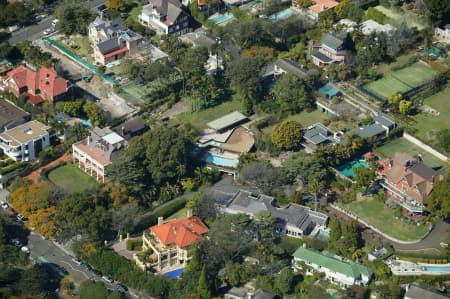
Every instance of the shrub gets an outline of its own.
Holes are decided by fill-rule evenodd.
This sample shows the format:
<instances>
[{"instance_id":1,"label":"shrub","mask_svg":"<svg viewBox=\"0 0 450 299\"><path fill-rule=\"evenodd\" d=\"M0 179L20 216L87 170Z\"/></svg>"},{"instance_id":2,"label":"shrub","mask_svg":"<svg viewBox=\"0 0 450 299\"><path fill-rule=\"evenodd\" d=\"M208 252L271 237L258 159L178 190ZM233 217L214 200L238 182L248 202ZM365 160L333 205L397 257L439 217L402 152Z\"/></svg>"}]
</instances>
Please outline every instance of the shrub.
<instances>
[{"instance_id":1,"label":"shrub","mask_svg":"<svg viewBox=\"0 0 450 299\"><path fill-rule=\"evenodd\" d=\"M142 249L142 240L138 239L134 239L136 240L127 240L126 243L126 249L129 251L141 251Z\"/></svg>"}]
</instances>

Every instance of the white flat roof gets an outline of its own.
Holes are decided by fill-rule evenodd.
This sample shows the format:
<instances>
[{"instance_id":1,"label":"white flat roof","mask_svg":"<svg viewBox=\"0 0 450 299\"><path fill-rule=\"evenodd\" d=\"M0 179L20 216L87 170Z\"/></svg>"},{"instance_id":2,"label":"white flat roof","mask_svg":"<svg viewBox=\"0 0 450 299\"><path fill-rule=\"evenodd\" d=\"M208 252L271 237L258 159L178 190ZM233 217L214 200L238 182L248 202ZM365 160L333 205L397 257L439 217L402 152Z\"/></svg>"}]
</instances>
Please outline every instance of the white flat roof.
<instances>
[{"instance_id":1,"label":"white flat roof","mask_svg":"<svg viewBox=\"0 0 450 299\"><path fill-rule=\"evenodd\" d=\"M103 137L101 138L110 144L115 144L120 142L124 140L121 136L114 132Z\"/></svg>"}]
</instances>

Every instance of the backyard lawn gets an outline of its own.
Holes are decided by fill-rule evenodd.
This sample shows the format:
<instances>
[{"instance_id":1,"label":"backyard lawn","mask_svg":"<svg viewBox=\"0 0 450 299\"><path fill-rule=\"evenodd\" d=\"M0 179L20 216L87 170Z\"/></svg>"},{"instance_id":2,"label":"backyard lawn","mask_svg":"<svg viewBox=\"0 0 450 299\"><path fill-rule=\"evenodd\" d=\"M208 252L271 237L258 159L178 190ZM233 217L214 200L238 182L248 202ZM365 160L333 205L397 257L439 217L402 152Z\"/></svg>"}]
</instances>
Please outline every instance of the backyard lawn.
<instances>
[{"instance_id":1,"label":"backyard lawn","mask_svg":"<svg viewBox=\"0 0 450 299\"><path fill-rule=\"evenodd\" d=\"M395 210L390 208L386 207L382 201L374 199L366 199L357 201L344 205L345 209L349 210L363 220L372 225L384 233L397 239L406 241L419 239L425 235L428 229L428 225L423 225L417 226L416 224L404 222L395 215Z\"/></svg>"},{"instance_id":2,"label":"backyard lawn","mask_svg":"<svg viewBox=\"0 0 450 299\"><path fill-rule=\"evenodd\" d=\"M168 217L168 219L175 219L179 218L183 216L186 216L188 208L184 207Z\"/></svg>"},{"instance_id":3,"label":"backyard lawn","mask_svg":"<svg viewBox=\"0 0 450 299\"><path fill-rule=\"evenodd\" d=\"M80 192L91 189L95 188L97 184L96 181L73 164L67 164L51 171L48 175L48 177L51 182L65 190L67 193Z\"/></svg>"},{"instance_id":4,"label":"backyard lawn","mask_svg":"<svg viewBox=\"0 0 450 299\"><path fill-rule=\"evenodd\" d=\"M407 153L411 155L422 154L423 159L425 164L431 167L439 167L443 165L443 162L431 154L402 137L393 140L386 143L382 146L375 149L375 151L385 157L389 157L393 158L396 152L403 152Z\"/></svg>"},{"instance_id":5,"label":"backyard lawn","mask_svg":"<svg viewBox=\"0 0 450 299\"><path fill-rule=\"evenodd\" d=\"M234 111L241 111L241 105L240 101L236 100L231 100L233 101L228 101L214 107L196 112L188 112L177 115L174 119L182 123L189 123L199 130L205 129L207 126L206 124L211 121L221 117L225 115Z\"/></svg>"},{"instance_id":6,"label":"backyard lawn","mask_svg":"<svg viewBox=\"0 0 450 299\"><path fill-rule=\"evenodd\" d=\"M293 120L299 122L300 122L303 127L307 127L312 125L316 123L321 123L326 120L329 119L329 115L320 111L321 110L315 110L311 112L305 111L304 111L298 114L292 115L286 118L289 120ZM264 127L263 132L266 134L271 134L274 127L275 126L270 126L265 128Z\"/></svg>"},{"instance_id":7,"label":"backyard lawn","mask_svg":"<svg viewBox=\"0 0 450 299\"><path fill-rule=\"evenodd\" d=\"M436 110L440 113L438 117L427 113L420 113L414 116L414 120L415 122L412 126L415 130L414 134L419 138L432 146L435 146L436 140L435 136L437 132L443 129L450 129L450 87L424 100L424 104Z\"/></svg>"}]
</instances>

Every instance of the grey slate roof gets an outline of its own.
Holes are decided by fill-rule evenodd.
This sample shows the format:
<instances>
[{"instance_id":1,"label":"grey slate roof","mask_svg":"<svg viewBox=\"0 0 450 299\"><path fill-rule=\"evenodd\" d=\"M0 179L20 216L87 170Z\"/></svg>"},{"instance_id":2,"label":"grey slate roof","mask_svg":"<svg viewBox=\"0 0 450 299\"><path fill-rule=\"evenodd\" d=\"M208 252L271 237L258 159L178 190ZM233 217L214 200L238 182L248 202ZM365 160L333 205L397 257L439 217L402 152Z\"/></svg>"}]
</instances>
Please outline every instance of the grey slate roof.
<instances>
[{"instance_id":1,"label":"grey slate roof","mask_svg":"<svg viewBox=\"0 0 450 299\"><path fill-rule=\"evenodd\" d=\"M448 295L438 293L437 291L433 291L414 285L410 285L408 289L405 294L405 298L412 299L446 299L450 298Z\"/></svg>"},{"instance_id":2,"label":"grey slate roof","mask_svg":"<svg viewBox=\"0 0 450 299\"><path fill-rule=\"evenodd\" d=\"M148 129L148 127L143 121L141 117L137 116L130 119L121 124L118 125L112 128L112 130L127 140L131 139L131 137L135 136L141 133L142 133Z\"/></svg>"},{"instance_id":3,"label":"grey slate roof","mask_svg":"<svg viewBox=\"0 0 450 299\"><path fill-rule=\"evenodd\" d=\"M344 38L342 37L333 35L328 33L324 33L322 37L322 44L323 44L333 49L337 50L343 46L344 42Z\"/></svg>"},{"instance_id":4,"label":"grey slate roof","mask_svg":"<svg viewBox=\"0 0 450 299\"><path fill-rule=\"evenodd\" d=\"M273 293L263 289L257 289L252 299L272 299L276 298L276 295Z\"/></svg>"},{"instance_id":5,"label":"grey slate roof","mask_svg":"<svg viewBox=\"0 0 450 299\"><path fill-rule=\"evenodd\" d=\"M314 144L317 145L326 141L333 141L332 139L334 134L335 133L325 126L319 123L317 123L303 130L303 137Z\"/></svg>"},{"instance_id":6,"label":"grey slate roof","mask_svg":"<svg viewBox=\"0 0 450 299\"><path fill-rule=\"evenodd\" d=\"M375 122L380 124L391 129L394 127L395 127L395 122L389 118L385 115L384 114L380 114L374 118L374 120Z\"/></svg>"},{"instance_id":7,"label":"grey slate roof","mask_svg":"<svg viewBox=\"0 0 450 299\"><path fill-rule=\"evenodd\" d=\"M371 124L362 128L357 128L352 131L354 133L358 135L363 138L367 138L379 135L385 133L386 133L386 129L379 124Z\"/></svg>"},{"instance_id":8,"label":"grey slate roof","mask_svg":"<svg viewBox=\"0 0 450 299\"><path fill-rule=\"evenodd\" d=\"M150 3L150 7L155 7L158 12L163 16L166 16L169 21L174 22L182 12L183 12L181 8L182 6L179 0L150 0L149 3Z\"/></svg>"},{"instance_id":9,"label":"grey slate roof","mask_svg":"<svg viewBox=\"0 0 450 299\"><path fill-rule=\"evenodd\" d=\"M120 43L118 38L112 38L110 39L105 41L98 44L99 51L103 54L106 54L111 52L120 48Z\"/></svg>"},{"instance_id":10,"label":"grey slate roof","mask_svg":"<svg viewBox=\"0 0 450 299\"><path fill-rule=\"evenodd\" d=\"M10 129L16 125L23 123L30 118L30 114L19 108L13 104L5 100L0 100L0 133L6 128Z\"/></svg>"},{"instance_id":11,"label":"grey slate roof","mask_svg":"<svg viewBox=\"0 0 450 299\"><path fill-rule=\"evenodd\" d=\"M318 51L315 52L311 55L315 57L324 63L329 63L333 60L331 58L322 53Z\"/></svg>"},{"instance_id":12,"label":"grey slate roof","mask_svg":"<svg viewBox=\"0 0 450 299\"><path fill-rule=\"evenodd\" d=\"M300 65L293 61L287 58L282 58L275 61L275 65L286 72L294 75L301 79L305 78L308 74Z\"/></svg>"},{"instance_id":13,"label":"grey slate roof","mask_svg":"<svg viewBox=\"0 0 450 299\"><path fill-rule=\"evenodd\" d=\"M241 190L228 202L226 208L229 210L250 215L254 215L262 211L269 211L276 218L276 222L286 225L291 225L299 228L303 231L305 231L312 226L317 224L320 225L325 225L328 218L325 214L314 212L307 207L295 204L290 204L282 208L278 208L273 205L274 198L266 195L261 195L257 197L252 196L250 192Z\"/></svg>"}]
</instances>

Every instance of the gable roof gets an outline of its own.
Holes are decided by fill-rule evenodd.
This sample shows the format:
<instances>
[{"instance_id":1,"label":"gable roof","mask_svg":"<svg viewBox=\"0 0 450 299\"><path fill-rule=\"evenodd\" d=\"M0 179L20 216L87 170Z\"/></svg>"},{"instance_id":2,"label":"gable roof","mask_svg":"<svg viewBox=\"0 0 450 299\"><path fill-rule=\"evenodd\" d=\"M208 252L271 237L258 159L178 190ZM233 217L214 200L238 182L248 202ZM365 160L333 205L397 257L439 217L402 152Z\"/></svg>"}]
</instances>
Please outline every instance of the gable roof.
<instances>
[{"instance_id":1,"label":"gable roof","mask_svg":"<svg viewBox=\"0 0 450 299\"><path fill-rule=\"evenodd\" d=\"M318 14L326 10L331 9L337 6L339 3L333 0L314 0L314 4L308 7L308 9Z\"/></svg>"},{"instance_id":2,"label":"gable roof","mask_svg":"<svg viewBox=\"0 0 450 299\"><path fill-rule=\"evenodd\" d=\"M419 286L413 285L407 286L407 290L405 294L405 298L414 299L425 299L423 298L430 299L445 299L449 298L449 296L437 292L437 290L430 290Z\"/></svg>"},{"instance_id":3,"label":"gable roof","mask_svg":"<svg viewBox=\"0 0 450 299\"><path fill-rule=\"evenodd\" d=\"M177 0L150 0L149 2L150 4L145 6L146 9L153 8L157 10L161 15L162 16L166 16L167 18L165 24L170 25L175 22L179 15L183 13L181 2Z\"/></svg>"},{"instance_id":4,"label":"gable roof","mask_svg":"<svg viewBox=\"0 0 450 299\"><path fill-rule=\"evenodd\" d=\"M338 36L328 33L324 33L322 36L322 42L321 40L322 45L326 45L328 47L336 50L342 46L344 46L343 45L345 38L340 36Z\"/></svg>"},{"instance_id":5,"label":"gable roof","mask_svg":"<svg viewBox=\"0 0 450 299\"><path fill-rule=\"evenodd\" d=\"M328 269L335 272L343 274L354 279L358 279L363 275L369 277L372 275L373 271L371 268L365 266L334 254L334 253L327 251L323 251L321 252L301 246L294 252L293 257L315 264Z\"/></svg>"},{"instance_id":6,"label":"gable roof","mask_svg":"<svg viewBox=\"0 0 450 299\"><path fill-rule=\"evenodd\" d=\"M386 133L386 129L382 126L379 124L374 123L376 124L371 124L364 127L358 128L353 129L352 132L359 136L363 138L368 138L380 135Z\"/></svg>"},{"instance_id":7,"label":"gable roof","mask_svg":"<svg viewBox=\"0 0 450 299\"><path fill-rule=\"evenodd\" d=\"M29 117L30 114L21 109L15 105L5 100L1 99L0 102L0 132L2 131L4 127L8 127L12 124L16 124L16 121L24 119Z\"/></svg>"},{"instance_id":8,"label":"gable roof","mask_svg":"<svg viewBox=\"0 0 450 299\"><path fill-rule=\"evenodd\" d=\"M327 127L320 123L317 123L303 130L303 137L314 144L317 145L324 142L333 140L334 132L332 131Z\"/></svg>"},{"instance_id":9,"label":"gable roof","mask_svg":"<svg viewBox=\"0 0 450 299\"><path fill-rule=\"evenodd\" d=\"M296 76L300 79L306 78L305 77L309 74L305 71L304 71L302 66L291 60L287 58L282 58L275 61L275 65L281 69Z\"/></svg>"},{"instance_id":10,"label":"gable roof","mask_svg":"<svg viewBox=\"0 0 450 299\"><path fill-rule=\"evenodd\" d=\"M247 117L241 113L237 111L234 111L224 116L212 121L208 123L207 122L207 126L215 130L219 131L239 123L240 123L248 118Z\"/></svg>"},{"instance_id":11,"label":"gable roof","mask_svg":"<svg viewBox=\"0 0 450 299\"><path fill-rule=\"evenodd\" d=\"M166 223L165 223L151 227L150 229L159 239L165 246L175 244L179 247L182 248L190 245L202 237L208 230L207 226L196 216L192 216L184 218L172 220Z\"/></svg>"}]
</instances>

